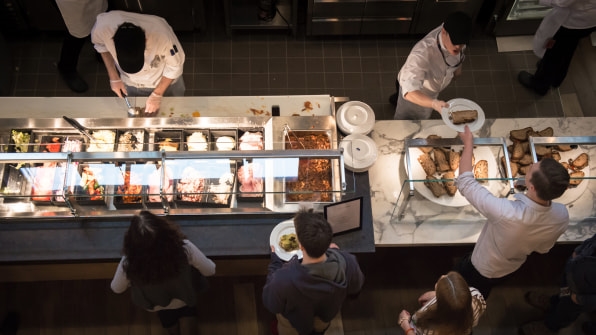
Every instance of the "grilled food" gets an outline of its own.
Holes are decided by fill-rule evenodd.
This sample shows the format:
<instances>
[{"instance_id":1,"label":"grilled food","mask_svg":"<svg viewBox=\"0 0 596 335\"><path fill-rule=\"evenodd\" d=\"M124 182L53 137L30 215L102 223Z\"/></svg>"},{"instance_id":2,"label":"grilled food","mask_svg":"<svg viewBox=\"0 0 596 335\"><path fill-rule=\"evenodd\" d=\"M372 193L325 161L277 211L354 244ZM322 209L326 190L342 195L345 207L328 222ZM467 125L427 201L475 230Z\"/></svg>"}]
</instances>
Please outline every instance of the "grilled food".
<instances>
[{"instance_id":1,"label":"grilled food","mask_svg":"<svg viewBox=\"0 0 596 335\"><path fill-rule=\"evenodd\" d=\"M474 166L474 175L476 179L487 179L488 177L488 162L485 160L479 160Z\"/></svg>"},{"instance_id":2,"label":"grilled food","mask_svg":"<svg viewBox=\"0 0 596 335\"><path fill-rule=\"evenodd\" d=\"M589 156L585 153L583 153L573 160L569 162L573 170L580 170L588 166L589 160Z\"/></svg>"},{"instance_id":3,"label":"grilled food","mask_svg":"<svg viewBox=\"0 0 596 335\"><path fill-rule=\"evenodd\" d=\"M575 187L579 185L583 180L584 179L573 179L576 178L583 178L585 175L586 174L582 171L577 171L570 173L570 178L569 187Z\"/></svg>"},{"instance_id":4,"label":"grilled food","mask_svg":"<svg viewBox=\"0 0 596 335\"><path fill-rule=\"evenodd\" d=\"M437 179L436 178L432 176L428 176L427 175L426 180L428 180L423 183L430 189L434 196L438 198L442 196L443 195L447 194L447 192L443 184L444 183L437 182L427 181Z\"/></svg>"},{"instance_id":5,"label":"grilled food","mask_svg":"<svg viewBox=\"0 0 596 335\"><path fill-rule=\"evenodd\" d=\"M459 111L454 111L450 113L450 118L455 125L468 123L476 121L478 117L478 111L476 110L463 110Z\"/></svg>"},{"instance_id":6,"label":"grilled food","mask_svg":"<svg viewBox=\"0 0 596 335\"><path fill-rule=\"evenodd\" d=\"M455 180L454 182L455 175L453 171L449 171L445 173L444 173L442 177L442 179L452 179L450 180L445 180L443 183L446 191L449 196L454 196L457 191L457 187L455 184Z\"/></svg>"}]
</instances>

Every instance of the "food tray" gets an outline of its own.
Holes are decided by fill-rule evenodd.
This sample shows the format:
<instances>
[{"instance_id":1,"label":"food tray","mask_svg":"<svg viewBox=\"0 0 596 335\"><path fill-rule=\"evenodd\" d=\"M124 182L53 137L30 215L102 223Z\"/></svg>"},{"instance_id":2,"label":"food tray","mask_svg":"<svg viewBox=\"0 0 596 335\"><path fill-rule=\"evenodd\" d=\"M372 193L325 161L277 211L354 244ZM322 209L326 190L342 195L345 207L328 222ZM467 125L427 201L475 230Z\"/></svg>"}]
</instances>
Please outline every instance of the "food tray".
<instances>
[{"instance_id":1,"label":"food tray","mask_svg":"<svg viewBox=\"0 0 596 335\"><path fill-rule=\"evenodd\" d=\"M150 208L163 208L161 200L159 196L149 195L154 193L157 194L159 193L159 181L161 173L160 167L156 164L145 164L146 177L145 184L146 187L145 192L144 203L145 207ZM175 189L175 182L171 172L166 174L166 179L169 185L171 185L171 192L173 193ZM176 207L174 201L174 196L172 195L172 200L168 202L169 206L173 208ZM150 201L157 197L160 201ZM170 169L166 169L166 171L172 171Z\"/></svg>"},{"instance_id":2,"label":"food tray","mask_svg":"<svg viewBox=\"0 0 596 335\"><path fill-rule=\"evenodd\" d=\"M22 149L27 148L26 152L30 152L32 151L30 147L29 146L32 142L32 130L28 129L12 129L9 135L9 141L8 152L23 152L17 144L16 144L12 135L13 131L23 133L29 136L29 140L22 143Z\"/></svg>"},{"instance_id":3,"label":"food tray","mask_svg":"<svg viewBox=\"0 0 596 335\"><path fill-rule=\"evenodd\" d=\"M51 205L54 195L54 191L58 188L60 184L58 180L59 175L57 169L57 163L46 163L44 164L38 164L30 165L21 168L22 173L28 180L31 186L30 194L32 202L38 205Z\"/></svg>"},{"instance_id":4,"label":"food tray","mask_svg":"<svg viewBox=\"0 0 596 335\"><path fill-rule=\"evenodd\" d=\"M30 184L27 178L23 175L21 170L16 168L16 164L5 164L3 172L2 177L1 189L4 196L4 202L16 202L20 201L27 200L28 193L30 192ZM21 166L24 167L30 164L25 164Z\"/></svg>"},{"instance_id":5,"label":"food tray","mask_svg":"<svg viewBox=\"0 0 596 335\"><path fill-rule=\"evenodd\" d=\"M193 160L179 161L173 172L176 180L176 195L175 200L178 207L186 208L191 207L229 207L231 203L231 195L226 199L226 203L217 203L214 197L216 196L209 190L218 188L221 182L230 188L226 191L232 194L235 178L235 162L228 160L207 161ZM182 192L187 192L201 199L197 201L184 200ZM193 182L190 185L193 192L183 190L182 187L186 185L187 179ZM202 190L196 189L196 185L200 185L195 181L199 178L203 180Z\"/></svg>"},{"instance_id":6,"label":"food tray","mask_svg":"<svg viewBox=\"0 0 596 335\"><path fill-rule=\"evenodd\" d=\"M184 142L183 150L187 151L208 151L210 150L209 146L210 138L210 131L207 129L188 129L183 131L182 137L182 141ZM191 150L191 146L194 144L189 142L188 137L192 135L194 133L198 133L198 132L202 133L205 139L205 150L201 150L196 148L192 150ZM201 147L200 143L195 145Z\"/></svg>"},{"instance_id":7,"label":"food tray","mask_svg":"<svg viewBox=\"0 0 596 335\"><path fill-rule=\"evenodd\" d=\"M85 151L88 152L114 152L117 146L116 139L116 135L117 131L112 129L89 129L89 133L97 139L97 142L92 140L88 139L87 144ZM111 133L113 133L113 137L112 137ZM107 136L102 136L105 134Z\"/></svg>"},{"instance_id":8,"label":"food tray","mask_svg":"<svg viewBox=\"0 0 596 335\"><path fill-rule=\"evenodd\" d=\"M231 137L234 141L233 145L231 150L236 150L238 146L237 147L238 138L238 134L236 129L230 130L220 129L222 130L210 130L210 135L209 139L210 145L210 150L213 151L224 151L226 150L221 150L218 148L217 141L220 137L226 136Z\"/></svg>"},{"instance_id":9,"label":"food tray","mask_svg":"<svg viewBox=\"0 0 596 335\"><path fill-rule=\"evenodd\" d=\"M182 137L182 132L178 130L166 130L164 131L159 131L155 132L154 136L153 149L155 151L160 151L160 143L165 141L169 139L169 141L173 142L178 144L176 150L170 150L175 151L183 150L180 145L183 142Z\"/></svg>"},{"instance_id":10,"label":"food tray","mask_svg":"<svg viewBox=\"0 0 596 335\"><path fill-rule=\"evenodd\" d=\"M143 129L118 129L116 136L116 151L120 152L141 151L147 151L148 144L149 140L149 136L148 132ZM128 148L126 143L120 143L120 141L126 133L131 133L136 140L136 145L132 148Z\"/></svg>"},{"instance_id":11,"label":"food tray","mask_svg":"<svg viewBox=\"0 0 596 335\"><path fill-rule=\"evenodd\" d=\"M146 192L146 188L143 184L144 178L141 171L132 168L130 164L123 164L119 166L122 174L122 184L114 185L114 191L113 204L118 209L139 209L144 208L144 199ZM130 184L138 188L135 193L130 192ZM138 201L132 202L128 202L133 199L124 199L132 197L138 198Z\"/></svg>"},{"instance_id":12,"label":"food tray","mask_svg":"<svg viewBox=\"0 0 596 335\"><path fill-rule=\"evenodd\" d=\"M238 165L237 184L238 190L237 197L238 201L245 202L263 202L264 198L265 188L265 178L263 173L261 178L260 176L262 186L261 187L261 192L257 193L246 193L242 191L243 187L240 178L244 176L240 174L244 172L245 166L248 166L254 164L249 161L245 161ZM260 169L263 172L265 168L263 165ZM263 164L255 163L261 165Z\"/></svg>"},{"instance_id":13,"label":"food tray","mask_svg":"<svg viewBox=\"0 0 596 335\"><path fill-rule=\"evenodd\" d=\"M101 184L101 180L106 172L103 171L102 164L79 164L77 180L73 192L78 203L82 205L105 205L106 203L107 185ZM93 187L94 194L90 195L88 192L89 187ZM95 181L92 185L90 177L92 177Z\"/></svg>"},{"instance_id":14,"label":"food tray","mask_svg":"<svg viewBox=\"0 0 596 335\"><path fill-rule=\"evenodd\" d=\"M66 136L55 134L57 135L48 134L38 135L35 141L36 143L34 151L39 152L61 152L63 143Z\"/></svg>"},{"instance_id":15,"label":"food tray","mask_svg":"<svg viewBox=\"0 0 596 335\"><path fill-rule=\"evenodd\" d=\"M260 127L256 127L254 128L242 128L238 129L238 131L237 146L238 150L258 150L256 149L245 149L241 146L243 138L244 135L249 132L252 133L260 133L262 137L262 143L261 143L264 150L265 145L265 141L264 137L265 131L264 133L264 128Z\"/></svg>"}]
</instances>

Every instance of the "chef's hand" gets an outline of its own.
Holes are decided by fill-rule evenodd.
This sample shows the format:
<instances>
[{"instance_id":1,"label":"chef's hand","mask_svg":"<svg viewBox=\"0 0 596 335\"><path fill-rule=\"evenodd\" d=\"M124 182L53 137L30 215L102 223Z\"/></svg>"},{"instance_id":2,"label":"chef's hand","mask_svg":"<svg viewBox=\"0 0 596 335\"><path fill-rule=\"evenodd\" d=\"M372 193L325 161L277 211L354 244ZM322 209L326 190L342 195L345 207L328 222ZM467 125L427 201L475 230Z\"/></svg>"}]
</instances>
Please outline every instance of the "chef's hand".
<instances>
[{"instance_id":1,"label":"chef's hand","mask_svg":"<svg viewBox=\"0 0 596 335\"><path fill-rule=\"evenodd\" d=\"M432 108L438 112L441 113L441 110L444 108L448 108L449 106L450 105L446 102L441 100L435 99L433 99L432 102Z\"/></svg>"},{"instance_id":2,"label":"chef's hand","mask_svg":"<svg viewBox=\"0 0 596 335\"><path fill-rule=\"evenodd\" d=\"M121 98L123 97L122 92L127 95L127 91L125 86L122 80L118 79L116 80L110 80L110 86L112 91L116 93L117 96Z\"/></svg>"},{"instance_id":3,"label":"chef's hand","mask_svg":"<svg viewBox=\"0 0 596 335\"><path fill-rule=\"evenodd\" d=\"M428 291L424 293L418 298L418 301L421 306L422 306L426 304L427 302L436 297L436 291Z\"/></svg>"},{"instance_id":4,"label":"chef's hand","mask_svg":"<svg viewBox=\"0 0 596 335\"><path fill-rule=\"evenodd\" d=\"M151 94L146 101L146 105L145 112L146 114L150 114L154 113L158 111L160 107L162 96L153 92Z\"/></svg>"},{"instance_id":5,"label":"chef's hand","mask_svg":"<svg viewBox=\"0 0 596 335\"><path fill-rule=\"evenodd\" d=\"M398 323L403 330L406 331L409 329L410 329L410 322L411 316L409 312L405 310L402 310L399 315L399 319Z\"/></svg>"}]
</instances>

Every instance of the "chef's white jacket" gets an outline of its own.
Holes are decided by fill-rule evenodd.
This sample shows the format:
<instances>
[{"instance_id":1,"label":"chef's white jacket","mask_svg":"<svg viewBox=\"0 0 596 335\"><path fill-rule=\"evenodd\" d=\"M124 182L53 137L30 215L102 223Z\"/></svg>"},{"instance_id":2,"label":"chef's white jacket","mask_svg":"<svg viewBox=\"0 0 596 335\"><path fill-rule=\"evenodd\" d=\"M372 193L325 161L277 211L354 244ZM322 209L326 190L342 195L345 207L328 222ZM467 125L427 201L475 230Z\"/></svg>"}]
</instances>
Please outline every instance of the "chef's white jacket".
<instances>
[{"instance_id":1,"label":"chef's white jacket","mask_svg":"<svg viewBox=\"0 0 596 335\"><path fill-rule=\"evenodd\" d=\"M157 16L120 11L110 11L110 12L99 14L90 36L97 52L102 53L109 52L114 59L122 80L126 85L141 88L155 88L163 76L164 77L176 80L182 75L185 56L183 49L174 32L165 19ZM130 74L123 71L119 66L113 38L118 26L125 22L130 22L142 28L146 34L145 63L143 67L138 73Z\"/></svg>"},{"instance_id":2,"label":"chef's white jacket","mask_svg":"<svg viewBox=\"0 0 596 335\"><path fill-rule=\"evenodd\" d=\"M55 0L58 6L64 21L70 34L75 37L82 38L89 36L96 19L97 15L106 11L108 7L108 3L107 0Z\"/></svg>"},{"instance_id":3,"label":"chef's white jacket","mask_svg":"<svg viewBox=\"0 0 596 335\"><path fill-rule=\"evenodd\" d=\"M543 19L539 27L534 36L533 43L533 48L534 52L538 57L542 58L546 50L545 46L548 40L552 38L561 26L570 29L586 29L596 26L596 0L540 0L539 2L541 5L553 7Z\"/></svg>"}]
</instances>

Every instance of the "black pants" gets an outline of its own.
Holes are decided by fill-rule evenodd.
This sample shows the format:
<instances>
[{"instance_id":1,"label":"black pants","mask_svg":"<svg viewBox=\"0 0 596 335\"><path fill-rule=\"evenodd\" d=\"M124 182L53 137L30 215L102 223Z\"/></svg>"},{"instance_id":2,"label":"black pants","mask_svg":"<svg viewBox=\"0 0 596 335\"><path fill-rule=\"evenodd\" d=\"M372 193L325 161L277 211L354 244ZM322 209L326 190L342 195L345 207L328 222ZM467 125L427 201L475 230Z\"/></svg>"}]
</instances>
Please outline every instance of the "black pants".
<instances>
[{"instance_id":1,"label":"black pants","mask_svg":"<svg viewBox=\"0 0 596 335\"><path fill-rule=\"evenodd\" d=\"M474 266L471 261L471 253L469 253L456 265L454 270L461 274L466 281L468 286L476 288L483 296L486 301L493 287L498 284L505 280L509 276L505 276L500 278L487 278L478 272Z\"/></svg>"},{"instance_id":2,"label":"black pants","mask_svg":"<svg viewBox=\"0 0 596 335\"><path fill-rule=\"evenodd\" d=\"M536 90L546 92L551 86L555 87L559 87L566 76L573 56L579 42L583 38L589 35L591 32L596 30L596 27L585 29L569 29L561 26L553 38L555 41L554 46L546 51L542 60L539 64L534 77L534 83Z\"/></svg>"},{"instance_id":3,"label":"black pants","mask_svg":"<svg viewBox=\"0 0 596 335\"><path fill-rule=\"evenodd\" d=\"M82 38L78 38L71 35L67 34L64 39L62 46L61 52L60 59L58 63L58 68L61 72L66 73L72 73L77 72L77 67L80 54L85 42L88 37Z\"/></svg>"}]
</instances>

